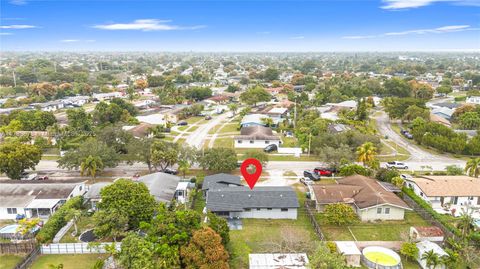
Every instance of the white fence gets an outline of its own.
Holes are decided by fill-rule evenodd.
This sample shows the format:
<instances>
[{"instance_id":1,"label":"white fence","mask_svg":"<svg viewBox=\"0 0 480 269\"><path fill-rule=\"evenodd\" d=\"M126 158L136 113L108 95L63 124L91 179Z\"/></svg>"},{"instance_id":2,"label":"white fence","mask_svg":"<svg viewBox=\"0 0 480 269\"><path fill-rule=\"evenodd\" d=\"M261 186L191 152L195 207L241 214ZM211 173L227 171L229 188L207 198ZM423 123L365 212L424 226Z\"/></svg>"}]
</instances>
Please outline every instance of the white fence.
<instances>
[{"instance_id":1,"label":"white fence","mask_svg":"<svg viewBox=\"0 0 480 269\"><path fill-rule=\"evenodd\" d=\"M292 154L297 157L301 157L300 156L302 152L302 149L300 148L287 148L279 147L278 149L278 153L281 154Z\"/></svg>"},{"instance_id":2,"label":"white fence","mask_svg":"<svg viewBox=\"0 0 480 269\"><path fill-rule=\"evenodd\" d=\"M109 246L112 245L112 242L108 243L101 243L98 245L93 245L91 246L87 243L63 243L45 244L41 245L40 250L42 254L87 254L102 253L106 253L105 246ZM121 243L115 243L115 248L120 251Z\"/></svg>"}]
</instances>

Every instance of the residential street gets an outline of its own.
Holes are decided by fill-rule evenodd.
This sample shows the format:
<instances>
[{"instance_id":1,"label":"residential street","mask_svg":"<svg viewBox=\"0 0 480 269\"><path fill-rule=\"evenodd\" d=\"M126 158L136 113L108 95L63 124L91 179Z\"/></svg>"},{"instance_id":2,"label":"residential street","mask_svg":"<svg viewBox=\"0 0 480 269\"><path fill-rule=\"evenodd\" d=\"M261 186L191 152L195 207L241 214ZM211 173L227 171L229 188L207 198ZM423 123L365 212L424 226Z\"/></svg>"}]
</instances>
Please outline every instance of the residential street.
<instances>
[{"instance_id":1,"label":"residential street","mask_svg":"<svg viewBox=\"0 0 480 269\"><path fill-rule=\"evenodd\" d=\"M227 113L224 113L216 117L213 117L211 120L204 124L199 126L196 130L189 134L186 138L186 143L189 145L198 149L201 149L208 135L208 132L215 126L219 124L226 119L227 119L228 115Z\"/></svg>"},{"instance_id":2,"label":"residential street","mask_svg":"<svg viewBox=\"0 0 480 269\"><path fill-rule=\"evenodd\" d=\"M392 129L388 115L385 112L381 111L382 115L375 117L377 125L379 131L382 136L386 136L393 141L410 152L411 156L406 162L408 163L410 169L419 170L424 170L421 166L430 166L434 170L444 170L446 166L451 165L456 165L464 168L466 162L465 161L448 157L431 153L415 145L413 141L409 141L398 134Z\"/></svg>"}]
</instances>

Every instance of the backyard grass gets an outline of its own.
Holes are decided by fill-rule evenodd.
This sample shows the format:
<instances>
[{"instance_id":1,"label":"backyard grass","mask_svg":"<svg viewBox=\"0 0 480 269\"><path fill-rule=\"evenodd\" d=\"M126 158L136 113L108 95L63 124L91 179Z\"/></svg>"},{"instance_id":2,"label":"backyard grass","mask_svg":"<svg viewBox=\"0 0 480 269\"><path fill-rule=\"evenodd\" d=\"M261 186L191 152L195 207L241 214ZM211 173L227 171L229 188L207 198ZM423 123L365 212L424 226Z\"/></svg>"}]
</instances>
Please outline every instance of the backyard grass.
<instances>
[{"instance_id":1,"label":"backyard grass","mask_svg":"<svg viewBox=\"0 0 480 269\"><path fill-rule=\"evenodd\" d=\"M306 252L310 254L314 250L318 240L315 234L312 226L308 219L303 207L298 209L298 216L297 220L274 220L252 219L243 219L243 230L238 230L230 231L230 241L227 247L231 255L230 264L230 268L248 268L248 254L253 253L265 253L272 252L276 253L288 251L293 252ZM300 205L303 205L305 196L303 191L297 191Z\"/></svg>"},{"instance_id":2,"label":"backyard grass","mask_svg":"<svg viewBox=\"0 0 480 269\"><path fill-rule=\"evenodd\" d=\"M219 131L219 133L226 133L239 132L238 130L238 126L240 126L236 123L229 123L225 125Z\"/></svg>"},{"instance_id":3,"label":"backyard grass","mask_svg":"<svg viewBox=\"0 0 480 269\"><path fill-rule=\"evenodd\" d=\"M90 216L81 216L79 220L77 221L78 235L76 236L71 236L75 229L73 225L60 241L60 243L76 243L80 242L78 239L78 237L81 233L86 231L87 230L94 228L93 218Z\"/></svg>"},{"instance_id":4,"label":"backyard grass","mask_svg":"<svg viewBox=\"0 0 480 269\"><path fill-rule=\"evenodd\" d=\"M42 155L41 159L44 160L57 160L61 157L57 155Z\"/></svg>"},{"instance_id":5,"label":"backyard grass","mask_svg":"<svg viewBox=\"0 0 480 269\"><path fill-rule=\"evenodd\" d=\"M193 208L197 212L202 214L206 203L205 199L203 198L203 194L201 190L198 190L195 195L195 200Z\"/></svg>"},{"instance_id":6,"label":"backyard grass","mask_svg":"<svg viewBox=\"0 0 480 269\"><path fill-rule=\"evenodd\" d=\"M408 236L409 230L411 226L430 226L421 216L414 212L405 212L405 220L401 221L391 221L369 222L359 222L359 223L347 226L338 226L326 225L320 213L316 216L328 240L353 240L355 239L359 241L404 241Z\"/></svg>"},{"instance_id":7,"label":"backyard grass","mask_svg":"<svg viewBox=\"0 0 480 269\"><path fill-rule=\"evenodd\" d=\"M219 138L215 139L213 147L216 148L233 148L234 144L233 139L231 137L227 137L225 138Z\"/></svg>"},{"instance_id":8,"label":"backyard grass","mask_svg":"<svg viewBox=\"0 0 480 269\"><path fill-rule=\"evenodd\" d=\"M106 255L88 254L81 254L77 255L42 255L37 258L31 266L30 269L48 269L52 268L51 265L56 265L63 264L63 269L79 269L92 268L98 260L104 260L106 257Z\"/></svg>"},{"instance_id":9,"label":"backyard grass","mask_svg":"<svg viewBox=\"0 0 480 269\"><path fill-rule=\"evenodd\" d=\"M199 122L205 119L202 117L191 117L185 120L188 124L199 123L201 123Z\"/></svg>"},{"instance_id":10,"label":"backyard grass","mask_svg":"<svg viewBox=\"0 0 480 269\"><path fill-rule=\"evenodd\" d=\"M0 269L13 269L18 263L22 261L23 256L19 255L0 255Z\"/></svg>"}]
</instances>

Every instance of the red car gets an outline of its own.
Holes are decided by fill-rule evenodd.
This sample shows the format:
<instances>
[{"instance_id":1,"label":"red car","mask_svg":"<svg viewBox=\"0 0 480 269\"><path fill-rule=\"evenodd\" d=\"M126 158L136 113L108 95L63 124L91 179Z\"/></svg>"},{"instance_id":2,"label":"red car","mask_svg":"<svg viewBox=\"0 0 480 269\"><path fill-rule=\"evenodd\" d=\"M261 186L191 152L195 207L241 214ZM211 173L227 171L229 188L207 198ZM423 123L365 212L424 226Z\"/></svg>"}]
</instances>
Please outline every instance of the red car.
<instances>
[{"instance_id":1,"label":"red car","mask_svg":"<svg viewBox=\"0 0 480 269\"><path fill-rule=\"evenodd\" d=\"M314 172L321 176L332 176L333 173L337 171L333 170L335 169L327 168L318 167L314 169Z\"/></svg>"}]
</instances>

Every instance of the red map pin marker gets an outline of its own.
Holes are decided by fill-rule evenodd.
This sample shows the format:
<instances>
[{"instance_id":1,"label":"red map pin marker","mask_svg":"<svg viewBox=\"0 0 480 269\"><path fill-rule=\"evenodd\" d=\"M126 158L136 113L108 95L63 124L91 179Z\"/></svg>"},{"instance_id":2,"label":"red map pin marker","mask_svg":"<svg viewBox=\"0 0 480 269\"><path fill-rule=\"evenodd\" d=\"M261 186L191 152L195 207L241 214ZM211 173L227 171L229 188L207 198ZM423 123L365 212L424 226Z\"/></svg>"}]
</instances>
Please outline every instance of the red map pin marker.
<instances>
[{"instance_id":1,"label":"red map pin marker","mask_svg":"<svg viewBox=\"0 0 480 269\"><path fill-rule=\"evenodd\" d=\"M253 158L249 158L249 159L244 160L240 168L240 170L242 174L250 188L251 189L253 189L262 172L262 166L259 160ZM255 173L251 174L247 171L247 168L251 165L255 166Z\"/></svg>"}]
</instances>

